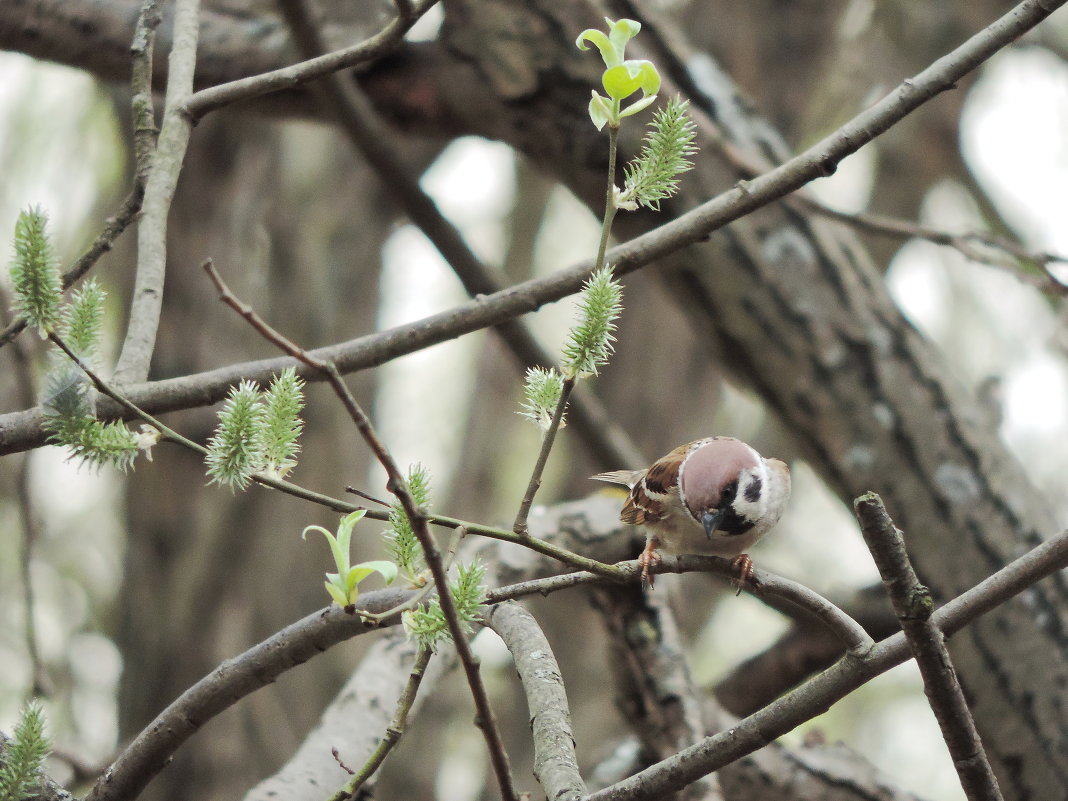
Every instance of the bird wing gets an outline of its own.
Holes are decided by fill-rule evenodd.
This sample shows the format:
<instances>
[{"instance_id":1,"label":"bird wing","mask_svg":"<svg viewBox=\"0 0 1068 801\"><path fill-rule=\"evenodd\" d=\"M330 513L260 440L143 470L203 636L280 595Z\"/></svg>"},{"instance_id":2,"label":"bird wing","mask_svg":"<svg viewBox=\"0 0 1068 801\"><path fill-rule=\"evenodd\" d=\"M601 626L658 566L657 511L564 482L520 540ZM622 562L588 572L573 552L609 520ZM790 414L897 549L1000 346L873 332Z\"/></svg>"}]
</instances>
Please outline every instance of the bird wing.
<instances>
[{"instance_id":1,"label":"bird wing","mask_svg":"<svg viewBox=\"0 0 1068 801\"><path fill-rule=\"evenodd\" d=\"M677 448L657 461L645 471L644 476L632 487L630 495L621 512L620 518L622 522L634 525L656 522L669 516L665 505L672 491L677 492L678 479L681 466L691 445L685 445Z\"/></svg>"}]
</instances>

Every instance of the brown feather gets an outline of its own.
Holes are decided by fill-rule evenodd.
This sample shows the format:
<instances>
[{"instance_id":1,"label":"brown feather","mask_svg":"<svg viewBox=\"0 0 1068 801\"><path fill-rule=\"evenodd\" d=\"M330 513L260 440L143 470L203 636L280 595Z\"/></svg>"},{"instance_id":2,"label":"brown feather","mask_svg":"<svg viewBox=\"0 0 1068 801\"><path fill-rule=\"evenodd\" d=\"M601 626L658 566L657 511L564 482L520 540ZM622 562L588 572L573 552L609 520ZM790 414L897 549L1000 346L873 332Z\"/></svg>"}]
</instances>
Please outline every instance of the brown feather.
<instances>
[{"instance_id":1,"label":"brown feather","mask_svg":"<svg viewBox=\"0 0 1068 801\"><path fill-rule=\"evenodd\" d=\"M677 447L668 454L656 461L647 471L644 482L649 491L662 495L677 487L678 479L681 466L694 442L689 444Z\"/></svg>"}]
</instances>

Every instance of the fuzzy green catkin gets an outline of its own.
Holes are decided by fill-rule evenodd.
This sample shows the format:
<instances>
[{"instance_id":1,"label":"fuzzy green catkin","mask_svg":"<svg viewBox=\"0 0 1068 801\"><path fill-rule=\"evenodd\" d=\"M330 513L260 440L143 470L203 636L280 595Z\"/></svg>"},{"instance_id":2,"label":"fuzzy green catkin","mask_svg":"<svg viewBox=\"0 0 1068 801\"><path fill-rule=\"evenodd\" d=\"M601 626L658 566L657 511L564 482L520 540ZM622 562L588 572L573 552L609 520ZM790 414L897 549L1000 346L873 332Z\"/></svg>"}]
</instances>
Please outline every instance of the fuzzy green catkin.
<instances>
[{"instance_id":1,"label":"fuzzy green catkin","mask_svg":"<svg viewBox=\"0 0 1068 801\"><path fill-rule=\"evenodd\" d=\"M227 484L231 487L247 488L254 473L260 470L263 464L262 433L265 412L257 386L249 381L242 381L238 387L232 388L223 409L219 415L219 423L208 447L206 462L211 483Z\"/></svg>"},{"instance_id":2,"label":"fuzzy green catkin","mask_svg":"<svg viewBox=\"0 0 1068 801\"><path fill-rule=\"evenodd\" d=\"M468 565L459 565L457 573L457 580L449 585L450 593L455 603L462 628L465 632L470 632L472 624L476 621L485 599L485 589L483 585L485 574L485 566L477 560ZM449 630L443 611L437 598L433 598L425 607L407 611L402 616L403 625L409 636L415 637L421 647L436 650L437 644L449 637Z\"/></svg>"},{"instance_id":3,"label":"fuzzy green catkin","mask_svg":"<svg viewBox=\"0 0 1068 801\"><path fill-rule=\"evenodd\" d=\"M538 367L532 367L527 370L524 392L524 398L518 414L528 419L544 431L548 430L563 390L563 377L557 370ZM565 425L562 417L560 427Z\"/></svg>"},{"instance_id":4,"label":"fuzzy green catkin","mask_svg":"<svg viewBox=\"0 0 1068 801\"><path fill-rule=\"evenodd\" d=\"M61 317L60 304L62 285L58 264L52 243L47 231L47 215L38 207L32 207L19 213L15 226L14 239L15 256L10 269L14 293L13 311L26 319L29 325L36 328L43 339L60 324Z\"/></svg>"},{"instance_id":5,"label":"fuzzy green catkin","mask_svg":"<svg viewBox=\"0 0 1068 801\"><path fill-rule=\"evenodd\" d=\"M398 499L391 505L389 518L390 528L385 541L387 552L397 565L402 575L412 583L416 583L425 566L422 548L401 503ZM416 506L424 510L429 510L431 503L430 474L428 469L420 464L410 466L407 478L408 487Z\"/></svg>"},{"instance_id":6,"label":"fuzzy green catkin","mask_svg":"<svg viewBox=\"0 0 1068 801\"><path fill-rule=\"evenodd\" d=\"M72 293L69 303L64 305L61 315L62 319L60 330L67 345L82 359L92 367L98 353L103 321L104 305L107 294L94 278L90 278Z\"/></svg>"},{"instance_id":7,"label":"fuzzy green catkin","mask_svg":"<svg viewBox=\"0 0 1068 801\"><path fill-rule=\"evenodd\" d=\"M575 379L597 374L599 367L605 364L613 351L615 323L622 310L622 289L620 283L613 279L611 267L607 265L593 274L587 281L579 302L579 321L569 333L568 340L563 350L562 372L566 378Z\"/></svg>"},{"instance_id":8,"label":"fuzzy green catkin","mask_svg":"<svg viewBox=\"0 0 1068 801\"><path fill-rule=\"evenodd\" d=\"M303 392L304 381L297 376L294 368L287 368L275 378L263 396L264 416L261 434L264 470L280 477L284 476L297 464L296 457L300 450L298 440L303 428L303 422L299 416L304 405Z\"/></svg>"},{"instance_id":9,"label":"fuzzy green catkin","mask_svg":"<svg viewBox=\"0 0 1068 801\"><path fill-rule=\"evenodd\" d=\"M631 162L625 170L624 187L616 202L620 208L634 208L639 204L658 211L660 201L672 196L678 189L678 176L694 166L688 157L696 152L693 142L695 131L694 125L687 114L688 102L675 97L670 100L665 108L657 112L646 136L640 156Z\"/></svg>"},{"instance_id":10,"label":"fuzzy green catkin","mask_svg":"<svg viewBox=\"0 0 1068 801\"><path fill-rule=\"evenodd\" d=\"M12 739L8 742L3 758L0 762L0 801L16 801L35 796L40 784L40 772L51 746L44 730L43 710L37 701L29 701L23 709L19 721L14 730Z\"/></svg>"}]
</instances>

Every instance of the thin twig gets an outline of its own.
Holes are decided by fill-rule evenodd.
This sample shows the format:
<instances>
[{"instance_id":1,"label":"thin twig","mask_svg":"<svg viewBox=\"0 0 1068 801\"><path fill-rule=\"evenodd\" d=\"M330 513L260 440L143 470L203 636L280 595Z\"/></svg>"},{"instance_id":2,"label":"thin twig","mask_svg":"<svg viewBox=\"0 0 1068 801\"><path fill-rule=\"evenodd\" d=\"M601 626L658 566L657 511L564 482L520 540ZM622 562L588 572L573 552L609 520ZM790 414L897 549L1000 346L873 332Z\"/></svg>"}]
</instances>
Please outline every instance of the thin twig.
<instances>
[{"instance_id":1,"label":"thin twig","mask_svg":"<svg viewBox=\"0 0 1068 801\"><path fill-rule=\"evenodd\" d=\"M574 737L567 698L560 669L549 642L534 617L524 608L512 601L491 607L485 615L486 624L500 636L511 654L526 697L534 749L533 770L546 798L556 801L579 801L586 793L586 787L578 768Z\"/></svg>"},{"instance_id":2,"label":"thin twig","mask_svg":"<svg viewBox=\"0 0 1068 801\"><path fill-rule=\"evenodd\" d=\"M346 486L345 491L355 495L371 502L387 508L390 507L390 503L357 488L350 486Z\"/></svg>"},{"instance_id":3,"label":"thin twig","mask_svg":"<svg viewBox=\"0 0 1068 801\"><path fill-rule=\"evenodd\" d=\"M865 541L873 557L920 672L928 700L938 722L966 797L971 801L1003 801L1003 797L981 741L963 691L957 678L944 636L931 619L934 603L929 589L921 584L908 557L902 532L896 528L878 495L870 492L854 500L854 508Z\"/></svg>"},{"instance_id":4,"label":"thin twig","mask_svg":"<svg viewBox=\"0 0 1068 801\"><path fill-rule=\"evenodd\" d=\"M114 382L120 386L145 380L154 349L162 305L166 266L168 217L192 129L192 121L184 111L184 104L192 93L199 25L199 0L177 0L164 110L160 133L146 181L142 216L138 231L138 253L136 274L126 335L114 373Z\"/></svg>"},{"instance_id":5,"label":"thin twig","mask_svg":"<svg viewBox=\"0 0 1068 801\"><path fill-rule=\"evenodd\" d=\"M51 694L51 685L40 650L35 622L35 596L32 579L32 563L36 544L40 539L40 526L30 487L31 473L31 454L26 454L22 457L17 474L16 491L19 507L19 517L22 533L19 555L20 575L23 593L23 610L24 636L31 669L31 679L30 696L35 697L44 697Z\"/></svg>"},{"instance_id":6,"label":"thin twig","mask_svg":"<svg viewBox=\"0 0 1068 801\"><path fill-rule=\"evenodd\" d=\"M613 221L617 211L614 201L615 191L616 166L618 150L618 128L609 126L608 130L609 138L609 159L607 171L605 202L605 207L602 218L602 223L597 255L594 262L594 270L600 270L606 263L605 259Z\"/></svg>"},{"instance_id":7,"label":"thin twig","mask_svg":"<svg viewBox=\"0 0 1068 801\"><path fill-rule=\"evenodd\" d=\"M348 389L335 365L310 355L274 329L251 308L232 293L208 259L203 266L220 293L220 299L234 310L267 340L314 369L324 372L354 424L387 474L387 488L398 498L423 550L424 558L438 589L438 599L466 676L478 716L478 724L486 741L504 801L518 801L512 780L507 753L481 677L479 665L470 649L456 605L451 593L441 554L428 526L427 515L416 504L405 479L385 445L378 436L369 418Z\"/></svg>"},{"instance_id":8,"label":"thin twig","mask_svg":"<svg viewBox=\"0 0 1068 801\"><path fill-rule=\"evenodd\" d=\"M528 534L527 520L536 494L541 484L541 479L568 403L575 386L575 378L569 377L563 379L560 397L549 425L544 434L539 452L527 487L522 499L512 528L515 533L522 537Z\"/></svg>"},{"instance_id":9,"label":"thin twig","mask_svg":"<svg viewBox=\"0 0 1068 801\"><path fill-rule=\"evenodd\" d=\"M804 585L765 570L754 569L751 580L742 585L742 589L782 612L780 601L803 612L833 633L851 656L860 658L869 653L875 644L863 628L845 612L830 601ZM491 604L537 593L543 595L581 585L602 582L606 578L585 571L533 580L492 590L487 593L486 603ZM662 560L651 568L655 574L701 572L710 573L731 581L737 578L737 568L729 558L703 555L664 555ZM617 574L630 583L641 577L642 568L637 559L613 564Z\"/></svg>"},{"instance_id":10,"label":"thin twig","mask_svg":"<svg viewBox=\"0 0 1068 801\"><path fill-rule=\"evenodd\" d=\"M542 440L541 447L525 492L521 500L513 526L513 531L520 536L527 534L527 519L536 494L541 484L541 479L570 398L577 382L574 375L565 375L557 405L549 425ZM609 124L609 159L606 183L605 204L597 253L594 262L594 269L599 270L604 266L606 253L616 209L614 201L615 189L615 177L618 143L618 128Z\"/></svg>"},{"instance_id":11,"label":"thin twig","mask_svg":"<svg viewBox=\"0 0 1068 801\"><path fill-rule=\"evenodd\" d=\"M329 74L384 55L396 46L415 22L432 7L437 4L438 0L422 0L412 4L411 14L402 14L391 21L380 32L357 44L298 64L253 76L232 81L199 91L190 97L185 105L185 112L192 121L199 121L206 114L230 104L301 85Z\"/></svg>"},{"instance_id":12,"label":"thin twig","mask_svg":"<svg viewBox=\"0 0 1068 801\"><path fill-rule=\"evenodd\" d=\"M1031 251L1014 241L986 232L976 231L956 233L911 221L865 212L848 213L833 209L807 194L797 194L789 199L814 213L840 221L860 229L900 239L915 238L955 249L969 260L1008 271L1019 280L1044 292L1063 297L1068 295L1068 284L1055 276L1049 268L1050 263L1068 263L1068 257L1048 252ZM1035 266L1039 273L1027 272L1020 269L1019 262L1026 262ZM1001 258L996 258L990 249L1006 254Z\"/></svg>"},{"instance_id":13,"label":"thin twig","mask_svg":"<svg viewBox=\"0 0 1068 801\"><path fill-rule=\"evenodd\" d=\"M448 527L464 526L468 533L516 544L550 557L579 570L584 570L617 581L623 580L627 577L614 566L580 555L549 542L528 535L518 535L512 531L487 526L444 516L431 514L427 517L431 523Z\"/></svg>"},{"instance_id":14,"label":"thin twig","mask_svg":"<svg viewBox=\"0 0 1068 801\"><path fill-rule=\"evenodd\" d=\"M421 648L418 653L407 682L401 695L398 700L394 716L378 746L364 764L354 772L351 779L336 793L329 797L328 801L347 801L354 798L357 792L378 769L404 733L407 723L407 719L433 651L427 648Z\"/></svg>"}]
</instances>

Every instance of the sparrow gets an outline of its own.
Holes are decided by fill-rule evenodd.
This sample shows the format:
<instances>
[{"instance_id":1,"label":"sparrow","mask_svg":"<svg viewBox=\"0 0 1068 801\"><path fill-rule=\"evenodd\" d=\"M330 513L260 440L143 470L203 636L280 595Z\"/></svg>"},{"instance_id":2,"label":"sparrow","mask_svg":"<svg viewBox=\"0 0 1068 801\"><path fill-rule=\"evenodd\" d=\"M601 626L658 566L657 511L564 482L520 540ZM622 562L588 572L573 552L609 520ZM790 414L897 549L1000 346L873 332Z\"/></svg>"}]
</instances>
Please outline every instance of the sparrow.
<instances>
[{"instance_id":1,"label":"sparrow","mask_svg":"<svg viewBox=\"0 0 1068 801\"><path fill-rule=\"evenodd\" d=\"M780 520L791 492L791 479L788 465L777 459L763 457L749 445L732 437L716 436L697 440L676 448L646 469L612 471L594 475L592 479L626 486L631 490L620 514L622 523L645 526L647 540L639 559L643 583L653 585L652 566L660 561L658 548L673 553L695 553L734 556L742 585L752 576L752 560L745 552Z\"/></svg>"}]
</instances>

